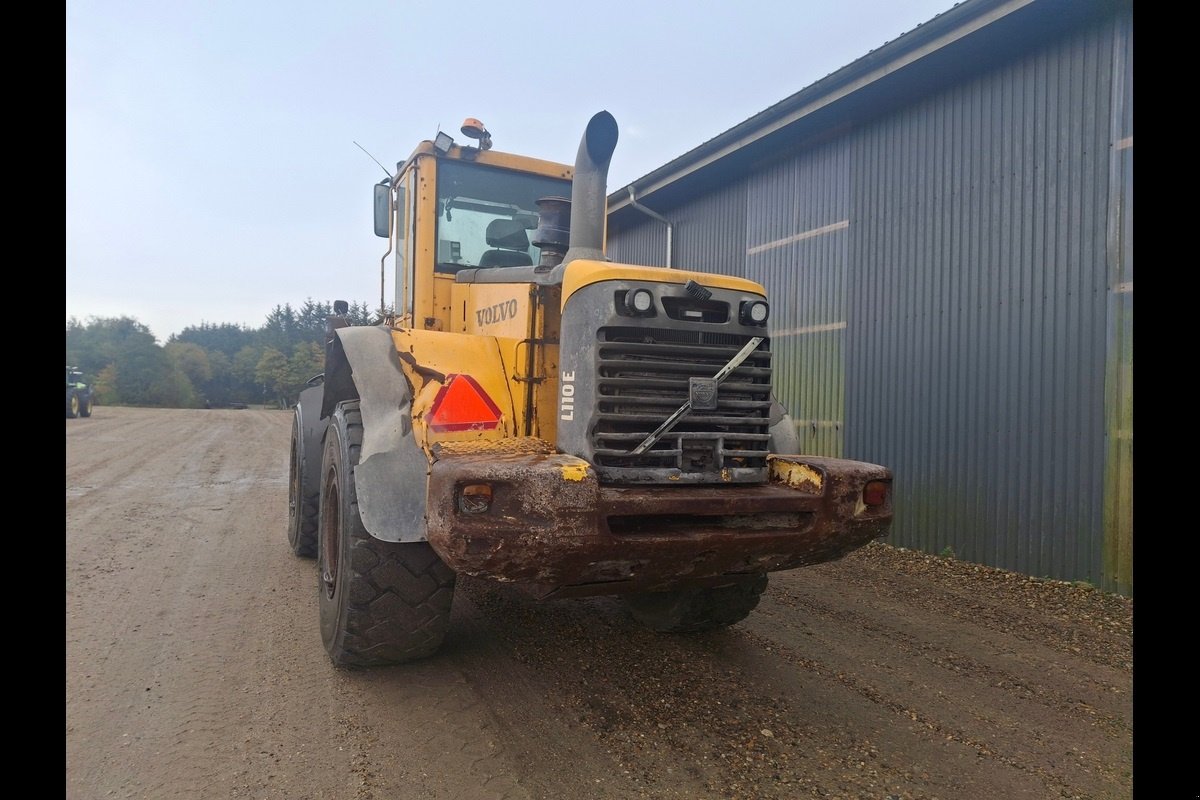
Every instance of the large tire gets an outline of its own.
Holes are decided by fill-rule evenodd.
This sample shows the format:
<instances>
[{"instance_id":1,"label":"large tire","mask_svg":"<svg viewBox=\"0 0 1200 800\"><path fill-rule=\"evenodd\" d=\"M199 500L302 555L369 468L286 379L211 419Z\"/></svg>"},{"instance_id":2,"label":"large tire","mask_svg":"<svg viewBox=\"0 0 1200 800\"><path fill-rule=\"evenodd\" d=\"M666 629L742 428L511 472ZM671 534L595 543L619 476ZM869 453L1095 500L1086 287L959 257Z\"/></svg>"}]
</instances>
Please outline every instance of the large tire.
<instances>
[{"instance_id":1,"label":"large tire","mask_svg":"<svg viewBox=\"0 0 1200 800\"><path fill-rule=\"evenodd\" d=\"M93 396L91 392L87 392L84 397L78 412L80 417L84 418L88 418L92 415L93 403Z\"/></svg>"},{"instance_id":2,"label":"large tire","mask_svg":"<svg viewBox=\"0 0 1200 800\"><path fill-rule=\"evenodd\" d=\"M311 491L304 489L307 482L306 469L312 469L316 466L306 464L304 457L304 443L301 428L299 411L294 411L291 439L291 460L289 480L289 514L287 534L289 544L294 554L301 557L315 558L317 553L318 520L320 491Z\"/></svg>"},{"instance_id":3,"label":"large tire","mask_svg":"<svg viewBox=\"0 0 1200 800\"><path fill-rule=\"evenodd\" d=\"M77 418L80 408L80 402L78 392L73 388L66 390L66 419Z\"/></svg>"},{"instance_id":4,"label":"large tire","mask_svg":"<svg viewBox=\"0 0 1200 800\"><path fill-rule=\"evenodd\" d=\"M633 594L625 597L624 602L636 620L650 629L661 632L678 633L702 632L732 625L744 619L753 611L768 583L767 575L761 574L740 579L734 584L719 587Z\"/></svg>"},{"instance_id":5,"label":"large tire","mask_svg":"<svg viewBox=\"0 0 1200 800\"><path fill-rule=\"evenodd\" d=\"M364 528L358 508L353 471L360 457L362 424L357 400L338 404L327 429L323 456L318 531L319 610L322 638L330 658L336 666L372 666L406 662L432 655L441 645L448 627L456 576L426 543L389 543L373 538Z\"/></svg>"}]
</instances>

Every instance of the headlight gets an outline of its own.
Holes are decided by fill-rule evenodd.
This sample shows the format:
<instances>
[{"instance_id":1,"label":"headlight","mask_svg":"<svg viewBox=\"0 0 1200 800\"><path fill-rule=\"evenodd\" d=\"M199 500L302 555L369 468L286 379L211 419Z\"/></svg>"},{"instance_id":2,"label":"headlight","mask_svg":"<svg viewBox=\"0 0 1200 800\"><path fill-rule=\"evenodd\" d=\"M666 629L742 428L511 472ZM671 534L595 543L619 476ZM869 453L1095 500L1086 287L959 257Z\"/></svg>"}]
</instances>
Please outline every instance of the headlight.
<instances>
[{"instance_id":1,"label":"headlight","mask_svg":"<svg viewBox=\"0 0 1200 800\"><path fill-rule=\"evenodd\" d=\"M630 313L636 315L647 315L652 312L654 306L652 293L648 290L644 289L636 289L626 293L624 302L626 310Z\"/></svg>"},{"instance_id":2,"label":"headlight","mask_svg":"<svg viewBox=\"0 0 1200 800\"><path fill-rule=\"evenodd\" d=\"M764 301L743 301L740 308L739 317L740 322L744 325L754 325L761 326L765 324L769 316L769 305Z\"/></svg>"}]
</instances>

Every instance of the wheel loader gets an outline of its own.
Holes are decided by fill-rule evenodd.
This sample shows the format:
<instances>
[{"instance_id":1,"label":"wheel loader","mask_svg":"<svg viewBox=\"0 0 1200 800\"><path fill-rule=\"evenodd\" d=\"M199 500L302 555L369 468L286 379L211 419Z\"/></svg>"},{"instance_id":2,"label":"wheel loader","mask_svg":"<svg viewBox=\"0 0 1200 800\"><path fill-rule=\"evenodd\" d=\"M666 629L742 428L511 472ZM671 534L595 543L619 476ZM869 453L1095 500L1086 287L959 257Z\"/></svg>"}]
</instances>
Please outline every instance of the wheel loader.
<instances>
[{"instance_id":1,"label":"wheel loader","mask_svg":"<svg viewBox=\"0 0 1200 800\"><path fill-rule=\"evenodd\" d=\"M614 594L638 622L667 633L698 632L735 624L754 610L772 572L833 560L886 534L892 519L891 472L882 465L801 455L795 426L772 391L770 304L763 285L742 278L671 268L614 263L605 257L606 178L619 131L612 115L600 111L587 125L573 166L497 151L483 122L467 118L461 144L445 131L419 144L393 175L374 186L375 233L389 240L380 271L394 263L394 313L377 326L350 326L341 300L327 322L325 366L294 407L290 463L288 541L295 554L317 559L320 631L334 665L352 667L404 662L433 655L446 635L458 575L510 584L537 600Z\"/></svg>"}]
</instances>

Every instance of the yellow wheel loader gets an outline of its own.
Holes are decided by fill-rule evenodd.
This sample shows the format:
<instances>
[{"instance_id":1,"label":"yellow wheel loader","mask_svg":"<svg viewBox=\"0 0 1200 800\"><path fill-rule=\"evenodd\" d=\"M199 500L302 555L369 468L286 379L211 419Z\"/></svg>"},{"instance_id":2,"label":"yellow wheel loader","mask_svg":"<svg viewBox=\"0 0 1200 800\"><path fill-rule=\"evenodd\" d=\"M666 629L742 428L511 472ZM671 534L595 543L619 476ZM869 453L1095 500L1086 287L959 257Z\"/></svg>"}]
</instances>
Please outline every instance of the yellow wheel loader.
<instances>
[{"instance_id":1,"label":"yellow wheel loader","mask_svg":"<svg viewBox=\"0 0 1200 800\"><path fill-rule=\"evenodd\" d=\"M615 119L601 111L587 125L574 166L496 151L482 122L467 119L464 145L443 132L419 145L375 191L375 232L387 238L395 272L395 313L378 326L349 326L340 301L327 326L325 369L300 396L293 421L288 538L294 553L317 557L320 625L326 650L340 667L411 661L436 652L447 630L457 574L512 584L536 598L620 595L635 619L661 632L695 632L737 623L755 609L770 572L829 561L886 534L892 520L891 472L880 465L800 455L795 427L773 394L768 299L762 285L745 279L678 269L610 263L604 252L607 169L618 137Z\"/></svg>"}]
</instances>

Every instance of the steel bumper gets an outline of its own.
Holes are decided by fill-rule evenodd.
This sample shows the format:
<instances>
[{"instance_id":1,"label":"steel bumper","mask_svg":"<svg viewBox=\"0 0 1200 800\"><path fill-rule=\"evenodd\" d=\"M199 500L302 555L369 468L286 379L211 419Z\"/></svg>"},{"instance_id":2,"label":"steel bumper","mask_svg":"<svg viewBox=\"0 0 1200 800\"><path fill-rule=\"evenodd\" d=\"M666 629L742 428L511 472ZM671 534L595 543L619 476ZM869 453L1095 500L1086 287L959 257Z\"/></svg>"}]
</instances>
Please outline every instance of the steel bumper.
<instances>
[{"instance_id":1,"label":"steel bumper","mask_svg":"<svg viewBox=\"0 0 1200 800\"><path fill-rule=\"evenodd\" d=\"M868 481L891 481L891 471L881 466L848 460L772 455L770 483L759 485L601 486L586 461L562 454L463 454L441 458L432 465L428 487L428 541L455 572L516 584L538 596L593 595L717 584L732 574L774 571L833 560L887 533L892 517L890 494L882 506L865 506L862 491ZM469 513L462 499L464 486L491 486L492 502L485 512Z\"/></svg>"}]
</instances>

